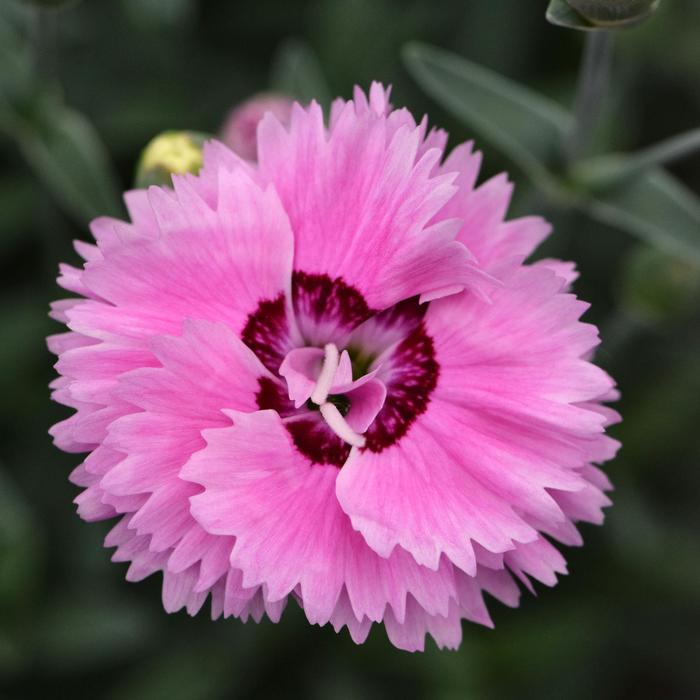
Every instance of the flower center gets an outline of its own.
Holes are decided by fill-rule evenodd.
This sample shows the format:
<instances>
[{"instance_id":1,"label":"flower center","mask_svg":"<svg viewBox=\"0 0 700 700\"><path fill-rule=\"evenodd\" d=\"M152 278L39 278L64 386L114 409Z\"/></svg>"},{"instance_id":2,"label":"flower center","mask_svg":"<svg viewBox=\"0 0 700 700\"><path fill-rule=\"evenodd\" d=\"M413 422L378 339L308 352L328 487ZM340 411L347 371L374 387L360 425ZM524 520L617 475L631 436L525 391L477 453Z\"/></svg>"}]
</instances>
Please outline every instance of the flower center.
<instances>
[{"instance_id":1,"label":"flower center","mask_svg":"<svg viewBox=\"0 0 700 700\"><path fill-rule=\"evenodd\" d=\"M284 294L273 300L262 300L248 319L241 337L274 375L279 375L283 382L260 376L256 398L260 409L273 409L279 413L297 449L315 464L331 464L341 468L354 448L380 452L399 442L427 407L440 375L434 346L423 321L428 304L420 305L417 298L408 299L380 313L372 312L358 291L338 278L294 272L290 304Z\"/></svg>"},{"instance_id":2,"label":"flower center","mask_svg":"<svg viewBox=\"0 0 700 700\"><path fill-rule=\"evenodd\" d=\"M340 356L337 347L332 343L327 343L324 350L325 354L322 369L310 398L310 402L319 406L319 410L329 428L340 438L349 445L362 448L365 444L365 438L350 427L343 414L334 400L328 400L332 385L339 368L339 360ZM348 413L351 406L349 399L345 397L348 404ZM344 396L342 393L336 396Z\"/></svg>"},{"instance_id":3,"label":"flower center","mask_svg":"<svg viewBox=\"0 0 700 700\"><path fill-rule=\"evenodd\" d=\"M348 413L351 407L350 399L345 394L340 394L336 395L328 395L327 401L334 404L344 418ZM306 408L309 410L319 410L321 407L310 399L306 403Z\"/></svg>"}]
</instances>

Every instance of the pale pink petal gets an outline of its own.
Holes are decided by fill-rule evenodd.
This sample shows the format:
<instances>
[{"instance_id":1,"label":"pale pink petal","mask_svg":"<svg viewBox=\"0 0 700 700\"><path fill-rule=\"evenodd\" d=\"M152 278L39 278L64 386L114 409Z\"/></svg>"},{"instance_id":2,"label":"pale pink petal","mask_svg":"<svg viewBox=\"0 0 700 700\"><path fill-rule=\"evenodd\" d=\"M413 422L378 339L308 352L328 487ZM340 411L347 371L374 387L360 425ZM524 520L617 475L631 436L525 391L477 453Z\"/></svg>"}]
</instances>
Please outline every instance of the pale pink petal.
<instances>
[{"instance_id":1,"label":"pale pink petal","mask_svg":"<svg viewBox=\"0 0 700 700\"><path fill-rule=\"evenodd\" d=\"M455 183L459 191L437 214L435 221L458 219L460 224L457 240L461 242L472 252L479 264L489 271L505 261L514 260L520 263L532 253L537 246L551 231L551 226L540 217L527 217L510 221L505 220L513 189L505 174L495 176L477 188L475 186L481 163L481 153L471 151L474 144L470 142L456 147L449 155L441 167L441 172L458 174Z\"/></svg>"},{"instance_id":2,"label":"pale pink petal","mask_svg":"<svg viewBox=\"0 0 700 700\"><path fill-rule=\"evenodd\" d=\"M536 262L533 266L540 266L550 270L563 280L562 290L569 291L574 283L580 275L576 268L576 264L573 262L557 260L558 259L544 259Z\"/></svg>"},{"instance_id":3,"label":"pale pink petal","mask_svg":"<svg viewBox=\"0 0 700 700\"><path fill-rule=\"evenodd\" d=\"M512 548L514 541L531 541L537 533L512 510L509 504L480 484L477 479L455 463L456 453L419 421L399 443L378 453L367 451L353 454L338 476L337 494L344 511L349 515L354 527L360 531L371 548L383 557L389 556L397 545L409 551L419 564L436 570L441 555L445 554L459 568L473 575L476 570L476 561L471 540L477 542L490 551L500 552Z\"/></svg>"},{"instance_id":4,"label":"pale pink petal","mask_svg":"<svg viewBox=\"0 0 700 700\"><path fill-rule=\"evenodd\" d=\"M349 426L357 433L364 433L372 423L383 406L386 398L387 392L386 386L380 381L376 379L371 379L346 393L350 403L350 410L345 418Z\"/></svg>"},{"instance_id":5,"label":"pale pink petal","mask_svg":"<svg viewBox=\"0 0 700 700\"><path fill-rule=\"evenodd\" d=\"M126 243L106 254L104 259L89 263L81 279L91 290L115 306L93 304L91 320L74 318L81 327L104 328L112 335L145 338L155 333L178 334L182 323L187 317L225 323L238 333L242 331L250 313L256 310L260 302L290 295L292 236L288 221L276 195L271 189L264 191L240 170L230 172L221 170L218 175L219 198L216 209L210 208L193 189L183 184L177 194L152 187L148 195L162 234L155 240Z\"/></svg>"},{"instance_id":6,"label":"pale pink petal","mask_svg":"<svg viewBox=\"0 0 700 700\"><path fill-rule=\"evenodd\" d=\"M182 476L204 486L204 491L192 497L192 514L209 533L237 537L231 560L233 567L243 570L243 583L247 588L264 584L268 600L282 599L298 587L309 620L323 624L331 618L344 584L357 618L381 619L386 605L391 605L399 619L403 618L406 596L410 592L428 609L446 612L449 599L455 595L450 565L443 565L435 573L417 566L405 552L398 551L388 558L377 557L353 528L334 497L337 469L331 466L312 465L296 451L278 416L269 410L251 414L228 412L235 424L225 429L206 431L207 448L194 455L182 471Z\"/></svg>"},{"instance_id":7,"label":"pale pink petal","mask_svg":"<svg viewBox=\"0 0 700 700\"><path fill-rule=\"evenodd\" d=\"M323 364L324 354L323 348L308 347L295 349L288 353L279 370L280 375L286 380L289 397L297 408L305 404L313 392Z\"/></svg>"},{"instance_id":8,"label":"pale pink petal","mask_svg":"<svg viewBox=\"0 0 700 700\"><path fill-rule=\"evenodd\" d=\"M528 575L548 586L554 586L557 581L557 574L562 575L568 573L565 561L561 554L546 539L539 537L536 541L520 545L512 551L505 554L504 558L507 566L528 588L532 589Z\"/></svg>"}]
</instances>

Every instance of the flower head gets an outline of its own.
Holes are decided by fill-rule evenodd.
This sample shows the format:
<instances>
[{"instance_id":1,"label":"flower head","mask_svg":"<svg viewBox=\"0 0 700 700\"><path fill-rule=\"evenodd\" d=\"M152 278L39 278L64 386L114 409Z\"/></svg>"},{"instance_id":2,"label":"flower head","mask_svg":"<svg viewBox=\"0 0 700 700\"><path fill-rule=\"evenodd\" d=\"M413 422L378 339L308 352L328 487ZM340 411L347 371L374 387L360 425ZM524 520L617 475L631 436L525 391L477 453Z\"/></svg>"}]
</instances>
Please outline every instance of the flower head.
<instances>
[{"instance_id":1,"label":"flower head","mask_svg":"<svg viewBox=\"0 0 700 700\"><path fill-rule=\"evenodd\" d=\"M613 381L588 360L599 339L595 328L578 320L587 307L569 292L574 267L558 261L523 262L551 229L540 217L504 221L512 187L503 175L475 187L481 156L465 143L444 157L446 135L389 106L387 91L375 83L367 96L358 89L352 101L335 101L326 127L319 105L294 106L288 128L268 113L259 126L257 164L243 160L219 143L208 143L199 175L173 176L173 187L126 193L132 223L100 218L91 225L97 244L75 244L86 263L80 268L62 266L60 284L80 297L55 303L54 315L71 329L48 340L59 357L53 398L77 410L51 431L59 448L89 454L71 477L83 490L75 501L84 520L119 519L105 544L116 549L114 561L129 561L129 581L162 571L164 607L197 612L210 595L212 615L278 619L290 596L303 608L310 622L348 628L355 642L364 641L373 623L383 623L393 645L422 650L427 632L443 647L459 646L462 618L491 626L483 592L515 607L520 597L516 579L531 588L531 578L551 586L567 568L554 543L581 544L575 521L601 522L609 482L594 464L612 458L618 445L604 433L617 416L601 402L614 397Z\"/></svg>"}]
</instances>

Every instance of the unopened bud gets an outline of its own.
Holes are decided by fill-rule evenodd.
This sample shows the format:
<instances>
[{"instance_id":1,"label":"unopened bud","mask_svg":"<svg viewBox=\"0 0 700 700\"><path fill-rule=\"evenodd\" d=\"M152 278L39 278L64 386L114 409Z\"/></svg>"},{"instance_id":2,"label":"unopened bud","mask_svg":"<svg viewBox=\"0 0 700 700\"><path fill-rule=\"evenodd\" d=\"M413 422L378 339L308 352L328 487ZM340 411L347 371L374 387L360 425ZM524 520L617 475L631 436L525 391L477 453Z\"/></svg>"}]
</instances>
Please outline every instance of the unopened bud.
<instances>
[{"instance_id":1,"label":"unopened bud","mask_svg":"<svg viewBox=\"0 0 700 700\"><path fill-rule=\"evenodd\" d=\"M152 139L142 152L137 169L136 180L136 187L143 188L153 185L172 185L172 174L198 173L202 166L203 160L202 148L205 141L210 137L202 133L186 131L166 131Z\"/></svg>"},{"instance_id":2,"label":"unopened bud","mask_svg":"<svg viewBox=\"0 0 700 700\"><path fill-rule=\"evenodd\" d=\"M595 26L603 28L608 27L612 28L632 25L644 20L658 8L660 0L567 0L568 4L587 21Z\"/></svg>"},{"instance_id":3,"label":"unopened bud","mask_svg":"<svg viewBox=\"0 0 700 700\"><path fill-rule=\"evenodd\" d=\"M221 131L221 139L226 145L243 158L250 161L257 161L257 127L261 119L267 112L271 112L279 121L285 125L289 123L293 101L288 97L272 93L263 93L254 96L234 108L230 113Z\"/></svg>"}]
</instances>

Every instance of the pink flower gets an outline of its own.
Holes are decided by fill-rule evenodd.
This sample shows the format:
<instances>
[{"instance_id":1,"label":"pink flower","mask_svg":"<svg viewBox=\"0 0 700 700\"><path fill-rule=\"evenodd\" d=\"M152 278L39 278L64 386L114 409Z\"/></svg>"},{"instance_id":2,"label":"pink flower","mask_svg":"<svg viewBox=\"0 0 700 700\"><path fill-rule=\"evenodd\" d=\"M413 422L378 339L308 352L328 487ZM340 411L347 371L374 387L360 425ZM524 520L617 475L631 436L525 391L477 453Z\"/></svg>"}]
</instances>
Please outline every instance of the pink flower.
<instances>
[{"instance_id":1,"label":"pink flower","mask_svg":"<svg viewBox=\"0 0 700 700\"><path fill-rule=\"evenodd\" d=\"M221 138L223 143L244 159L252 161L257 161L257 126L267 112L271 112L283 125L288 125L291 115L293 101L287 97L283 95L261 93L240 104L231 111L222 129Z\"/></svg>"},{"instance_id":2,"label":"pink flower","mask_svg":"<svg viewBox=\"0 0 700 700\"><path fill-rule=\"evenodd\" d=\"M574 267L558 261L523 262L551 229L540 217L504 221L512 187L503 175L475 187L481 156L465 143L443 158L447 134L416 123L407 111L390 109L388 91L374 83L367 98L358 88L351 102L335 101L327 128L319 106L294 107L288 129L268 113L259 126L259 164L245 162L219 143L208 143L200 175L173 176L174 190L154 187L124 195L133 223L98 218L91 227L98 244L76 243L84 267L61 266L60 285L80 297L56 302L53 314L71 330L48 340L59 359L53 397L76 412L51 430L60 449L90 453L70 478L84 489L76 500L82 519L120 518L106 540L117 561L129 561L128 581L161 571L165 610L197 612L210 594L212 616L278 620L289 596L302 606L310 622L348 628L355 642L363 642L373 622L383 622L391 642L402 649L421 650L428 632L442 648L459 646L462 618L490 626L484 591L511 607L519 603L517 580L530 589L532 579L551 586L567 567L554 543L581 545L575 521L600 523L610 484L595 464L612 458L618 446L604 431L618 416L601 403L615 396L612 380L588 360L599 339L596 328L578 320L587 307L568 291Z\"/></svg>"}]
</instances>

